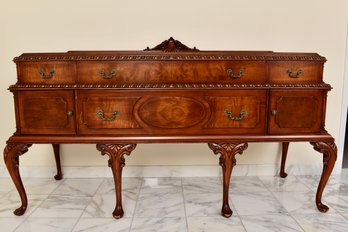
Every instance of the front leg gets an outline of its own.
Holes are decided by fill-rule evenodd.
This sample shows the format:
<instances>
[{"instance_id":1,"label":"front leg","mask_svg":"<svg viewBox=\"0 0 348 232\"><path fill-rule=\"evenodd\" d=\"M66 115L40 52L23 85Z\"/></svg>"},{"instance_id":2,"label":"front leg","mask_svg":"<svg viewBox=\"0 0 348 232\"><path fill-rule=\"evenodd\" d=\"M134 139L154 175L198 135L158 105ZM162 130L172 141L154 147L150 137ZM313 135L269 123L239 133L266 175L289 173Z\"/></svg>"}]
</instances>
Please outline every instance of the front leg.
<instances>
[{"instance_id":1,"label":"front leg","mask_svg":"<svg viewBox=\"0 0 348 232\"><path fill-rule=\"evenodd\" d=\"M323 204L321 200L323 191L327 183L335 164L337 157L337 148L334 142L332 141L328 142L324 141L320 142L311 142L315 150L323 154L323 170L319 184L317 189L316 198L316 203L317 207L320 212L327 212L329 209L329 207Z\"/></svg>"},{"instance_id":2,"label":"front leg","mask_svg":"<svg viewBox=\"0 0 348 232\"><path fill-rule=\"evenodd\" d=\"M235 156L237 154L242 154L245 149L247 149L248 145L247 143L208 143L209 149L213 150L214 154L220 154L219 163L222 168L223 172L223 201L221 213L223 217L228 217L232 216L232 211L229 205L229 189L230 179L233 167L234 166L236 165L236 161Z\"/></svg>"},{"instance_id":3,"label":"front leg","mask_svg":"<svg viewBox=\"0 0 348 232\"><path fill-rule=\"evenodd\" d=\"M282 151L281 164L280 173L280 177L284 178L287 177L288 174L285 171L285 167L287 156L289 144L289 142L283 142L282 145Z\"/></svg>"},{"instance_id":4,"label":"front leg","mask_svg":"<svg viewBox=\"0 0 348 232\"><path fill-rule=\"evenodd\" d=\"M113 217L117 219L121 218L124 214L124 212L122 206L122 190L121 185L122 173L122 169L125 165L125 160L124 155L130 155L131 152L135 149L136 145L137 144L97 144L97 150L101 152L102 155L108 154L109 158L108 164L110 168L111 167L113 173L114 179L115 188L116 196L116 205L115 209L113 213Z\"/></svg>"},{"instance_id":5,"label":"front leg","mask_svg":"<svg viewBox=\"0 0 348 232\"><path fill-rule=\"evenodd\" d=\"M4 150L4 160L9 173L13 181L20 196L22 205L14 211L15 215L19 216L24 214L27 208L28 201L27 200L27 196L21 178L19 170L19 156L23 154L28 151L28 148L32 145L30 144L20 144L12 143L8 142L7 145Z\"/></svg>"}]
</instances>

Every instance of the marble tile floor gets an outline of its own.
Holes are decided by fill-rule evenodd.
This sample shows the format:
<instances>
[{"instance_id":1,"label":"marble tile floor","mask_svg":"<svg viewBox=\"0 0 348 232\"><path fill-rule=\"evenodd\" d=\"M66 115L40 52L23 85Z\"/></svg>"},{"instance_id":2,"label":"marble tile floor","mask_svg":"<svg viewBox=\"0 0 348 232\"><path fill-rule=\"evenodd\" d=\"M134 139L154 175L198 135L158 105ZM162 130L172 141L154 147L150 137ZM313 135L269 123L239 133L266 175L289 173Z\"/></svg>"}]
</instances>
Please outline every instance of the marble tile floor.
<instances>
[{"instance_id":1,"label":"marble tile floor","mask_svg":"<svg viewBox=\"0 0 348 232\"><path fill-rule=\"evenodd\" d=\"M222 182L220 177L165 178L123 178L123 204L125 213L124 218L117 220L111 216L115 203L114 184L112 178L66 178L58 182L52 178L27 178L23 179L29 199L29 206L25 215L18 217L11 213L19 204L19 197L11 181L7 178L0 178L0 232L23 232L40 231L47 232L88 231L137 232L141 231L168 232L174 231L183 232L195 232L210 231L214 232L233 231L261 232L274 231L278 232L299 231L327 231L344 232L348 231L348 173L332 176L324 194L324 201L330 208L329 213L321 213L315 208L314 197L320 176L289 176L285 179L271 176L240 176L232 177L230 192L230 204L234 212L232 218L223 218L220 214L222 199Z\"/></svg>"}]
</instances>

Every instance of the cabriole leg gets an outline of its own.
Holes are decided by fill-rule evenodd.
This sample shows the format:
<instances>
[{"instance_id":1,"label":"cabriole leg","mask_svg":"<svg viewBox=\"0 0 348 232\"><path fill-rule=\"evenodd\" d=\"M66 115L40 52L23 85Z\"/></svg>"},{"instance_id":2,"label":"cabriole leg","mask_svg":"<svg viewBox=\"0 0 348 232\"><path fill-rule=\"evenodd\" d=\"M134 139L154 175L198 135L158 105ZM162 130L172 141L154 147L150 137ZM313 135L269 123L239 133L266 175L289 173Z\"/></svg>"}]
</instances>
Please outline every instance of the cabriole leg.
<instances>
[{"instance_id":1,"label":"cabriole leg","mask_svg":"<svg viewBox=\"0 0 348 232\"><path fill-rule=\"evenodd\" d=\"M61 180L63 177L61 169L60 152L60 144L52 144L53 149L56 163L57 173L54 177L56 180Z\"/></svg>"},{"instance_id":2,"label":"cabriole leg","mask_svg":"<svg viewBox=\"0 0 348 232\"><path fill-rule=\"evenodd\" d=\"M13 181L20 196L21 200L21 206L15 210L14 209L14 214L18 216L23 215L25 212L27 208L28 201L27 200L27 196L21 178L19 170L19 156L23 154L28 151L28 148L32 145L30 144L20 144L12 143L8 142L7 145L4 150L4 160L9 173Z\"/></svg>"},{"instance_id":3,"label":"cabriole leg","mask_svg":"<svg viewBox=\"0 0 348 232\"><path fill-rule=\"evenodd\" d=\"M280 173L280 177L284 178L287 177L288 174L285 171L285 167L287 156L289 144L289 142L283 142L282 145L282 153L281 164Z\"/></svg>"},{"instance_id":4,"label":"cabriole leg","mask_svg":"<svg viewBox=\"0 0 348 232\"><path fill-rule=\"evenodd\" d=\"M232 216L232 211L229 205L229 189L230 179L233 167L234 166L236 165L236 161L235 156L237 154L242 154L244 150L248 147L248 143L208 143L209 149L213 150L214 154L220 154L219 163L222 168L223 172L223 201L221 213L223 217L228 217Z\"/></svg>"},{"instance_id":5,"label":"cabriole leg","mask_svg":"<svg viewBox=\"0 0 348 232\"><path fill-rule=\"evenodd\" d=\"M327 212L329 209L329 207L323 204L321 200L322 198L322 194L330 176L337 158L337 148L334 142L333 141L325 142L327 141L322 141L320 142L311 142L315 150L323 154L323 170L319 184L317 189L316 198L316 203L317 207L320 212Z\"/></svg>"},{"instance_id":6,"label":"cabriole leg","mask_svg":"<svg viewBox=\"0 0 348 232\"><path fill-rule=\"evenodd\" d=\"M122 190L121 186L122 174L122 169L125 165L125 160L124 155L130 155L131 152L135 149L136 145L137 144L97 144L97 150L100 151L102 155L108 155L109 157L108 165L111 167L113 173L114 179L115 188L116 196L116 205L115 209L113 213L113 217L117 219L121 218L124 214L124 212L122 206Z\"/></svg>"}]
</instances>

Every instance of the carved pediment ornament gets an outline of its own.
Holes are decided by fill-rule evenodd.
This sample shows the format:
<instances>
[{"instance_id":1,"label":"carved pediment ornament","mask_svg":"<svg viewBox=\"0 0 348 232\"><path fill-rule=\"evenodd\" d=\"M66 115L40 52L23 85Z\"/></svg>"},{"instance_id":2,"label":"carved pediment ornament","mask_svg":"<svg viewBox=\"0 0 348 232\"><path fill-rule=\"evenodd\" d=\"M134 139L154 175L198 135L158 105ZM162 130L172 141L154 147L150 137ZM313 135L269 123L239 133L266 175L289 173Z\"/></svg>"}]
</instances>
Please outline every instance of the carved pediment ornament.
<instances>
[{"instance_id":1,"label":"carved pediment ornament","mask_svg":"<svg viewBox=\"0 0 348 232\"><path fill-rule=\"evenodd\" d=\"M171 52L190 51L199 51L196 47L192 48L190 48L179 41L174 39L175 38L171 37L169 39L164 41L160 44L152 48L147 47L144 51L156 51Z\"/></svg>"}]
</instances>

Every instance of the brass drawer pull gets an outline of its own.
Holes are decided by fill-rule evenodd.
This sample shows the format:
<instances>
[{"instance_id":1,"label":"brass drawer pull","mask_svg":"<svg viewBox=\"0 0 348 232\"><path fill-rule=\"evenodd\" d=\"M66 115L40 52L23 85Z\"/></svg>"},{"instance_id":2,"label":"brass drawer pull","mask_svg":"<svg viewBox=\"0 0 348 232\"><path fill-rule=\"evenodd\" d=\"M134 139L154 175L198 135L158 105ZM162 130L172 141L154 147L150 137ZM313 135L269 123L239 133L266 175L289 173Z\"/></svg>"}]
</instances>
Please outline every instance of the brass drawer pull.
<instances>
[{"instance_id":1,"label":"brass drawer pull","mask_svg":"<svg viewBox=\"0 0 348 232\"><path fill-rule=\"evenodd\" d=\"M40 76L42 76L43 79L48 79L52 78L55 73L55 70L53 69L48 73L50 74L46 74L44 70L40 69L38 72Z\"/></svg>"},{"instance_id":2,"label":"brass drawer pull","mask_svg":"<svg viewBox=\"0 0 348 232\"><path fill-rule=\"evenodd\" d=\"M274 108L271 112L271 113L273 116L277 115L278 111L275 109Z\"/></svg>"},{"instance_id":3,"label":"brass drawer pull","mask_svg":"<svg viewBox=\"0 0 348 232\"><path fill-rule=\"evenodd\" d=\"M230 109L226 109L225 108L224 113L228 118L229 120L234 121L240 121L247 115L247 111L244 109L243 108L240 112L240 116L233 116L233 114L231 110Z\"/></svg>"},{"instance_id":4,"label":"brass drawer pull","mask_svg":"<svg viewBox=\"0 0 348 232\"><path fill-rule=\"evenodd\" d=\"M245 74L245 70L244 69L240 69L238 73L239 74L234 74L232 69L228 69L227 72L227 73L231 78L235 79L239 78Z\"/></svg>"},{"instance_id":5,"label":"brass drawer pull","mask_svg":"<svg viewBox=\"0 0 348 232\"><path fill-rule=\"evenodd\" d=\"M289 69L285 72L290 76L288 77L294 78L298 78L303 74L303 70L302 69L298 69L297 73L295 74L294 74L292 69Z\"/></svg>"},{"instance_id":6,"label":"brass drawer pull","mask_svg":"<svg viewBox=\"0 0 348 232\"><path fill-rule=\"evenodd\" d=\"M103 121L111 121L115 120L118 115L119 115L119 111L117 110L116 110L112 112L112 116L110 117L105 117L104 112L102 110L98 110L100 111L97 111L96 115Z\"/></svg>"},{"instance_id":7,"label":"brass drawer pull","mask_svg":"<svg viewBox=\"0 0 348 232\"><path fill-rule=\"evenodd\" d=\"M112 69L109 74L106 74L104 70L102 69L98 71L99 75L104 79L110 79L114 76L116 75L116 69Z\"/></svg>"}]
</instances>

